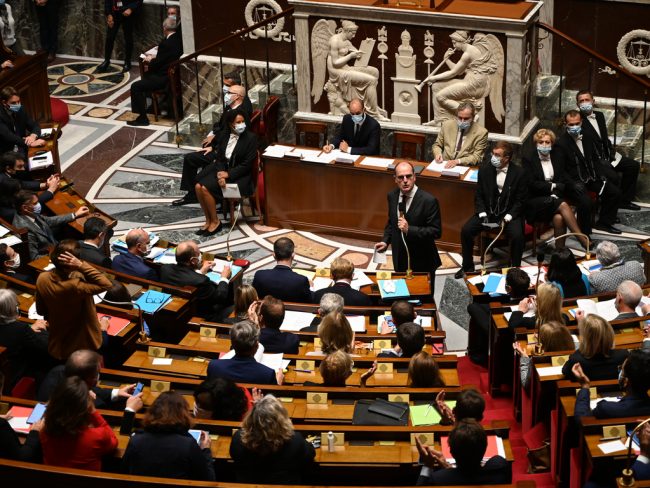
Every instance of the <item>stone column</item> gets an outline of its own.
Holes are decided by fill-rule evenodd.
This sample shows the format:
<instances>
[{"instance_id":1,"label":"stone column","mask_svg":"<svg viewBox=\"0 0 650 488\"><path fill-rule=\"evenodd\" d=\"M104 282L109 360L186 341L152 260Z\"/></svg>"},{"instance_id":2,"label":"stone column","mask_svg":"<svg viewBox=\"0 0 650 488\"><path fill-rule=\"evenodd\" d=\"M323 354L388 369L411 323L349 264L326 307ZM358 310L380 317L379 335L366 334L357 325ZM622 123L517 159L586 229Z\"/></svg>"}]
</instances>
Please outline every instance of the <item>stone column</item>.
<instances>
[{"instance_id":1,"label":"stone column","mask_svg":"<svg viewBox=\"0 0 650 488\"><path fill-rule=\"evenodd\" d=\"M542 74L552 74L552 67L553 35L545 31L541 30L541 37L545 39L541 41L539 52L540 69ZM539 21L547 24L553 26L554 0L544 0L542 8L540 10L540 14Z\"/></svg>"},{"instance_id":2,"label":"stone column","mask_svg":"<svg viewBox=\"0 0 650 488\"><path fill-rule=\"evenodd\" d=\"M310 55L310 39L308 19L310 15L301 13L295 12L293 17L295 22L295 45L296 67L296 79L299 80L296 84L297 88L298 104L298 111L311 112L311 106L310 93L312 83L310 69L311 64Z\"/></svg>"},{"instance_id":3,"label":"stone column","mask_svg":"<svg viewBox=\"0 0 650 488\"><path fill-rule=\"evenodd\" d=\"M507 40L506 46L507 60L506 71L504 75L506 90L504 99L505 103L505 121L504 134L512 136L519 136L522 128L524 120L525 92L524 88L526 80L524 74L525 69L526 39L525 32L506 32Z\"/></svg>"},{"instance_id":4,"label":"stone column","mask_svg":"<svg viewBox=\"0 0 650 488\"><path fill-rule=\"evenodd\" d=\"M188 54L195 52L194 27L192 9L192 4L191 0L180 0L181 15L182 17L181 22L182 26L183 42L184 53Z\"/></svg>"}]
</instances>

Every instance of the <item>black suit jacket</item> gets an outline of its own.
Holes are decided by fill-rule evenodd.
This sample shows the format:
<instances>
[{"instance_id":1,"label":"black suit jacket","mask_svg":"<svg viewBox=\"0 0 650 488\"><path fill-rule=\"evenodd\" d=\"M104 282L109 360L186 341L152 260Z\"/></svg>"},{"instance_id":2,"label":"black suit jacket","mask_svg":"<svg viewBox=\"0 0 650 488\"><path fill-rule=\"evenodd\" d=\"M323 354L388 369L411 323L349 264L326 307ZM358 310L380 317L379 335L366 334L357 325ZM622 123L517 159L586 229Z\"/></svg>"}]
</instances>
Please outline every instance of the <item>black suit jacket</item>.
<instances>
[{"instance_id":1,"label":"black suit jacket","mask_svg":"<svg viewBox=\"0 0 650 488\"><path fill-rule=\"evenodd\" d=\"M411 267L413 271L430 272L438 268L441 264L435 240L441 237L442 230L440 210L437 199L422 189L418 189L405 215L409 228L405 238L411 257ZM407 267L407 256L402 239L401 232L398 227L398 203L400 190L397 188L388 193L388 220L384 229L383 242L391 245L393 254L393 263L397 271L405 271Z\"/></svg>"},{"instance_id":2,"label":"black suit jacket","mask_svg":"<svg viewBox=\"0 0 650 488\"><path fill-rule=\"evenodd\" d=\"M615 159L615 152L612 144L608 137L608 133L605 118L603 113L599 111L593 111L598 127L600 134L600 136L586 116L583 115L582 122L582 131L588 134L593 140L597 142L600 151L607 160L611 161Z\"/></svg>"},{"instance_id":3,"label":"black suit jacket","mask_svg":"<svg viewBox=\"0 0 650 488\"><path fill-rule=\"evenodd\" d=\"M112 262L111 258L105 255L101 250L94 246L86 243L83 241L79 241L80 247L80 256L82 260L107 268L112 268Z\"/></svg>"},{"instance_id":4,"label":"black suit jacket","mask_svg":"<svg viewBox=\"0 0 650 488\"><path fill-rule=\"evenodd\" d=\"M201 316L209 319L218 315L221 310L228 300L228 284L222 280L219 284L214 283L205 275L198 273L194 270L188 267L177 264L164 264L160 270L160 281L166 283L177 286L193 286L197 288L196 303L197 301L197 313Z\"/></svg>"},{"instance_id":5,"label":"black suit jacket","mask_svg":"<svg viewBox=\"0 0 650 488\"><path fill-rule=\"evenodd\" d=\"M417 485L466 485L507 484L511 483L512 473L511 467L507 460L500 456L494 456L487 461L478 471L471 473L455 468L442 469L435 471L428 477L421 476L417 481Z\"/></svg>"},{"instance_id":6,"label":"black suit jacket","mask_svg":"<svg viewBox=\"0 0 650 488\"><path fill-rule=\"evenodd\" d=\"M153 75L158 76L167 76L167 70L170 64L181 57L183 53L182 40L177 31L168 37L162 40L158 47L158 51L156 57L150 62L145 76L149 76Z\"/></svg>"},{"instance_id":7,"label":"black suit jacket","mask_svg":"<svg viewBox=\"0 0 650 488\"><path fill-rule=\"evenodd\" d=\"M265 327L260 330L260 336L259 341L264 347L264 353L271 353L298 354L299 348L299 336L295 334L286 332L282 332L278 329L274 329Z\"/></svg>"},{"instance_id":8,"label":"black suit jacket","mask_svg":"<svg viewBox=\"0 0 650 488\"><path fill-rule=\"evenodd\" d=\"M247 126L250 130L250 119L251 119L253 110L252 103L247 94L243 100L241 105L240 105L235 108L225 107L223 112L218 121L213 124L212 131L216 136L213 140L213 147L216 145L218 138L219 133L226 128L225 119L226 114L230 111L237 109L241 110L244 114Z\"/></svg>"},{"instance_id":9,"label":"black suit jacket","mask_svg":"<svg viewBox=\"0 0 650 488\"><path fill-rule=\"evenodd\" d=\"M32 133L40 136L40 127L37 122L31 118L24 108L16 113L11 112L4 105L0 109L0 152L14 151L14 146L18 146L21 151L26 153L27 147L22 138Z\"/></svg>"},{"instance_id":10,"label":"black suit jacket","mask_svg":"<svg viewBox=\"0 0 650 488\"><path fill-rule=\"evenodd\" d=\"M618 377L618 367L621 366L630 353L625 349L612 349L607 357L602 355L598 355L588 359L584 357L580 351L576 351L570 355L568 359L563 366L562 371L564 376L574 381L576 380L571 370L574 364L578 362L580 363L585 374L591 381L614 379Z\"/></svg>"},{"instance_id":11,"label":"black suit jacket","mask_svg":"<svg viewBox=\"0 0 650 488\"><path fill-rule=\"evenodd\" d=\"M9 362L12 377L7 379L8 383L13 386L18 379L30 371L37 371L45 368L49 361L48 348L48 343L49 335L47 331L41 332L34 332L28 324L17 321L7 324L0 325L0 346L7 347L7 358Z\"/></svg>"},{"instance_id":12,"label":"black suit jacket","mask_svg":"<svg viewBox=\"0 0 650 488\"><path fill-rule=\"evenodd\" d=\"M255 134L249 130L244 131L239 137L231 155L230 159L226 158L225 152L231 132L224 130L214 139L218 139L215 153L217 164L217 171L227 171L229 175L227 183L237 183L239 189L242 196L248 196L252 195L254 188L254 183L252 180L252 169L257 157L257 138Z\"/></svg>"},{"instance_id":13,"label":"black suit jacket","mask_svg":"<svg viewBox=\"0 0 650 488\"><path fill-rule=\"evenodd\" d=\"M343 282L338 282L329 287L314 292L312 302L318 304L319 304L324 294L329 293L334 293L339 295L343 298L345 306L372 306L372 299L367 295L351 287L350 284Z\"/></svg>"},{"instance_id":14,"label":"black suit jacket","mask_svg":"<svg viewBox=\"0 0 650 488\"><path fill-rule=\"evenodd\" d=\"M608 401L604 400L600 401L592 411L590 407L590 395L589 390L585 388L581 388L577 394L574 413L575 417L590 416L592 415L597 418L611 418L635 416L642 417L646 417L650 415L650 400L649 396L639 397L633 394L624 396L617 402Z\"/></svg>"},{"instance_id":15,"label":"black suit jacket","mask_svg":"<svg viewBox=\"0 0 650 488\"><path fill-rule=\"evenodd\" d=\"M557 140L556 145L562 152L565 163L565 170L570 180L575 183L582 182L586 184L592 181L599 181L603 180L602 169L599 159L601 153L598 147L599 143L593 138L589 132L583 129L582 136L582 140L584 155L580 150L573 137L565 131ZM589 122L583 121L583 127Z\"/></svg>"},{"instance_id":16,"label":"black suit jacket","mask_svg":"<svg viewBox=\"0 0 650 488\"><path fill-rule=\"evenodd\" d=\"M20 439L7 420L0 418L0 457L13 460L19 461L41 463L42 457L39 434L36 430L31 430L27 436L24 443L21 443Z\"/></svg>"},{"instance_id":17,"label":"black suit jacket","mask_svg":"<svg viewBox=\"0 0 650 488\"><path fill-rule=\"evenodd\" d=\"M267 270L259 270L255 273L252 285L256 290L260 298L270 295L285 302L287 301L305 303L311 303L311 293L308 279L306 277L294 272L288 266L278 265L275 268Z\"/></svg>"},{"instance_id":18,"label":"black suit jacket","mask_svg":"<svg viewBox=\"0 0 650 488\"><path fill-rule=\"evenodd\" d=\"M64 365L58 365L51 369L44 378L39 387L36 397L37 401L42 402L48 402L53 392L59 384L66 379ZM124 408L125 400L121 398L113 404L111 397L112 395L112 389L95 386L92 389L96 396L95 403L96 408L109 409L120 409Z\"/></svg>"},{"instance_id":19,"label":"black suit jacket","mask_svg":"<svg viewBox=\"0 0 650 488\"><path fill-rule=\"evenodd\" d=\"M566 185L568 181L565 169L564 154L555 147L550 154L551 162L554 174L552 181L546 181L539 156L539 154L536 149L529 152L523 156L523 167L527 173L528 185L528 197L550 196L552 194L562 197L564 194ZM551 190L552 183L556 185L555 190Z\"/></svg>"},{"instance_id":20,"label":"black suit jacket","mask_svg":"<svg viewBox=\"0 0 650 488\"><path fill-rule=\"evenodd\" d=\"M337 131L336 135L331 142L337 149L343 140L347 142L351 149L351 154L358 155L376 155L380 153L380 141L381 129L379 123L367 113L360 128L355 137L354 130L354 123L350 114L346 114L343 118L342 122Z\"/></svg>"},{"instance_id":21,"label":"black suit jacket","mask_svg":"<svg viewBox=\"0 0 650 488\"><path fill-rule=\"evenodd\" d=\"M524 195L526 191L527 185L524 170L511 162L508 167L504 184L500 194L496 182L497 170L491 163L485 163L479 170L477 186L475 197L475 212L478 214L485 212L491 220L495 220L500 221L506 214L510 214L514 220L522 216Z\"/></svg>"}]
</instances>

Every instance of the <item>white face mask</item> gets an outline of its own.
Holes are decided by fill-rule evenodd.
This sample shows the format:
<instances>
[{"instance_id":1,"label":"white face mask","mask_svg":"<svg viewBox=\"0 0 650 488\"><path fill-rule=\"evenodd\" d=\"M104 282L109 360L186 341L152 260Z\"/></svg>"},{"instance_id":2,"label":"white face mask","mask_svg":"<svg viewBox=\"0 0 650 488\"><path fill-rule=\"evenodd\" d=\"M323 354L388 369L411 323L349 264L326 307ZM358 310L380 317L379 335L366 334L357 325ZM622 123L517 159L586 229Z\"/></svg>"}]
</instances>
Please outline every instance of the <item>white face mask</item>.
<instances>
[{"instance_id":1,"label":"white face mask","mask_svg":"<svg viewBox=\"0 0 650 488\"><path fill-rule=\"evenodd\" d=\"M241 134L246 130L246 125L243 121L242 123L236 124L235 123L234 129L236 133L240 135Z\"/></svg>"},{"instance_id":2,"label":"white face mask","mask_svg":"<svg viewBox=\"0 0 650 488\"><path fill-rule=\"evenodd\" d=\"M5 261L5 265L9 268L11 269L15 269L19 268L21 264L20 255L21 254L15 253L14 257L10 260ZM8 264L10 262L13 264Z\"/></svg>"}]
</instances>

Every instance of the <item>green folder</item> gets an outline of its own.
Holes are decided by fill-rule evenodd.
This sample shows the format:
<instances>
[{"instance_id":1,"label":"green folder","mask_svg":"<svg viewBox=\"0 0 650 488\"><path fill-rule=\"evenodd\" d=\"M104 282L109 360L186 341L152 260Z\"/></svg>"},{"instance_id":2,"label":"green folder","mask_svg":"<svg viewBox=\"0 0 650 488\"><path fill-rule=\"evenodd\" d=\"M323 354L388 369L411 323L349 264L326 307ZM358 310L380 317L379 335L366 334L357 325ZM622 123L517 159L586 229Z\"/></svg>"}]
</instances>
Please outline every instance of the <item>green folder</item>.
<instances>
[{"instance_id":1,"label":"green folder","mask_svg":"<svg viewBox=\"0 0 650 488\"><path fill-rule=\"evenodd\" d=\"M410 406L410 412L411 422L412 426L419 426L434 425L439 423L441 419L441 415L432 405L429 409L429 404L425 404L423 405ZM448 400L444 402L452 409L455 407L456 401L454 400Z\"/></svg>"}]
</instances>

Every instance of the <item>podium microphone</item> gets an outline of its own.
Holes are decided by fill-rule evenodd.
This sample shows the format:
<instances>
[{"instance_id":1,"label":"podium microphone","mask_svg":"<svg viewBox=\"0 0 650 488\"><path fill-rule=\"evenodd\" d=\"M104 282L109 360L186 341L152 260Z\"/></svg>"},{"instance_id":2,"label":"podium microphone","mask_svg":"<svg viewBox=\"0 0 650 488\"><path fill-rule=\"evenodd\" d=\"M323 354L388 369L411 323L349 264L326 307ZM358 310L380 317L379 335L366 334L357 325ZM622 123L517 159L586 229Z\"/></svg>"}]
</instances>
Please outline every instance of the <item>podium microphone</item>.
<instances>
[{"instance_id":1,"label":"podium microphone","mask_svg":"<svg viewBox=\"0 0 650 488\"><path fill-rule=\"evenodd\" d=\"M410 253L405 238L405 234L402 230L401 235L402 241L406 250L407 256L407 264L406 279L412 279L413 275L411 267ZM406 211L406 202L403 200L398 203L399 218L404 218Z\"/></svg>"},{"instance_id":2,"label":"podium microphone","mask_svg":"<svg viewBox=\"0 0 650 488\"><path fill-rule=\"evenodd\" d=\"M541 269L544 259L545 256L543 252L538 252L537 255L537 275L536 280L535 289L537 289L537 285L539 284Z\"/></svg>"}]
</instances>

